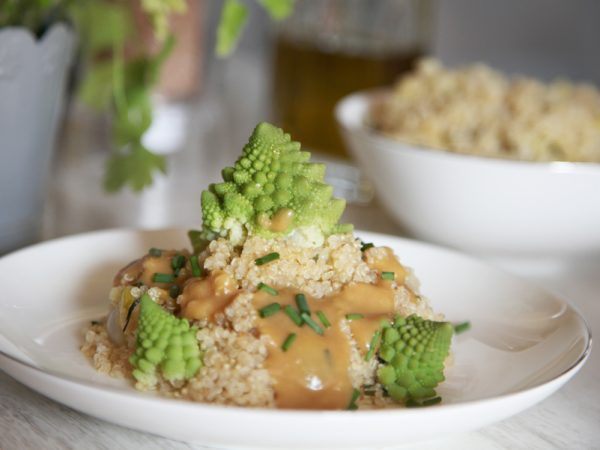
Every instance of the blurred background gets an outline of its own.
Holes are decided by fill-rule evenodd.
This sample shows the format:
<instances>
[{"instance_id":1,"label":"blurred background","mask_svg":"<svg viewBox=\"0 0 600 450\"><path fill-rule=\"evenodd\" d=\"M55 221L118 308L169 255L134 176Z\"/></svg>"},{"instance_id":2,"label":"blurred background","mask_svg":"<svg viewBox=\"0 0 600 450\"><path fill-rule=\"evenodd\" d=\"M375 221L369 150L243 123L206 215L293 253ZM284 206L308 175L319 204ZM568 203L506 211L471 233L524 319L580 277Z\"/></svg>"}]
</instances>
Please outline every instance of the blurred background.
<instances>
[{"instance_id":1,"label":"blurred background","mask_svg":"<svg viewBox=\"0 0 600 450\"><path fill-rule=\"evenodd\" d=\"M126 188L108 195L102 186L106 161L112 149L110 114L89 109L76 94L71 81L64 118L58 125L58 139L42 201L42 238L48 238L109 227L152 227L191 226L200 223L200 191L210 182L218 181L221 167L233 163L254 126L261 120L275 121L325 160L338 161L328 169L338 194L349 199L348 219L357 222L358 227L387 232L403 233L379 206L365 177L349 160L334 125L330 102L352 90L391 83L423 55L433 55L449 66L481 61L509 74L525 74L547 80L563 77L600 85L600 59L597 46L600 41L600 2L593 0L562 1L558 0L491 0L383 1L376 8L372 2L348 1L344 7L332 2L297 1L295 13L283 23L274 22L257 3L248 1L249 19L238 47L228 58L218 58L213 51L223 2L216 0L189 0L187 13L173 15L169 22L178 42L152 95L153 123L144 136L144 144L156 153L168 155L166 176L158 173L152 185L137 194ZM341 36L361 27L379 27L388 31L389 49L368 61L346 59L345 44L370 51L369 44L344 37L343 44L318 41L311 29L317 24L334 27ZM301 114L308 109L301 99L320 102L314 113L329 116L315 121L324 128L310 129ZM332 24L322 17L324 4L356 12ZM29 242L31 235L20 240L12 237L4 245L4 251ZM3 201L18 194L14 184L2 188ZM304 83L319 83L328 78L324 93L320 94ZM2 206L0 226L11 217L10 208ZM8 47L0 48L0 70L6 64ZM5 161L11 150L5 141L0 147ZM356 84L342 85L345 78L353 78ZM312 41L314 54L304 54ZM290 97L290 91L305 94Z\"/></svg>"}]
</instances>

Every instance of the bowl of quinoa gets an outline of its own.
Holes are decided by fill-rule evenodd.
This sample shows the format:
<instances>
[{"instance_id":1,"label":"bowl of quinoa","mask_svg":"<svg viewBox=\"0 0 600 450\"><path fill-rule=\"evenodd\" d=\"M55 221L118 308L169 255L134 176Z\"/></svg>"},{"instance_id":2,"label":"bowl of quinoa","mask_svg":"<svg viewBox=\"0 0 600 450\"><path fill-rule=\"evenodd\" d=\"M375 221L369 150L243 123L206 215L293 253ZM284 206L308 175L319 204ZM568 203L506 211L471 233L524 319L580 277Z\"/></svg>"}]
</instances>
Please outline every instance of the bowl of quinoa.
<instances>
[{"instance_id":1,"label":"bowl of quinoa","mask_svg":"<svg viewBox=\"0 0 600 450\"><path fill-rule=\"evenodd\" d=\"M437 61L425 60L410 74L400 79L395 87L352 94L337 104L336 115L344 138L352 155L372 182L382 204L407 234L420 239L499 259L533 259L575 257L600 254L600 204L594 201L592 193L600 189L600 92L592 85L558 81L548 84L526 77L509 77L481 64L454 69L445 68Z\"/></svg>"}]
</instances>

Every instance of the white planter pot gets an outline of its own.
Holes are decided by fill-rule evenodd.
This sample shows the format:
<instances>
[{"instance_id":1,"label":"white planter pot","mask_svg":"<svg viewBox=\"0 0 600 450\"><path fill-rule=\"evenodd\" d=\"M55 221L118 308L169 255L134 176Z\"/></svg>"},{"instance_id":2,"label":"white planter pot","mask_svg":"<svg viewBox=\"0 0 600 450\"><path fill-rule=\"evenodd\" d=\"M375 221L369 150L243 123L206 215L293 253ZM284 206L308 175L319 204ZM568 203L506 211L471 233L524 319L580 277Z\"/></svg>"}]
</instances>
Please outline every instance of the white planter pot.
<instances>
[{"instance_id":1,"label":"white planter pot","mask_svg":"<svg viewBox=\"0 0 600 450\"><path fill-rule=\"evenodd\" d=\"M75 38L73 31L63 24L55 24L38 41L27 29L16 27L0 28L0 254L27 244L38 237L56 133L64 102L66 81L73 52Z\"/></svg>"}]
</instances>

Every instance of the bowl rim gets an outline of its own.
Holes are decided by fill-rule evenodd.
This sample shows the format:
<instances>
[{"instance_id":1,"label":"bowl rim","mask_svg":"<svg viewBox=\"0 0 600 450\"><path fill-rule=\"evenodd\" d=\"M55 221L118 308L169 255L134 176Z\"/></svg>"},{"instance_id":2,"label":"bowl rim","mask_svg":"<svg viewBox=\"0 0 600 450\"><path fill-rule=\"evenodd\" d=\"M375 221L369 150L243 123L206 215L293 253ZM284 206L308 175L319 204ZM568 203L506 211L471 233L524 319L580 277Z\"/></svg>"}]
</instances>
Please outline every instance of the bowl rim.
<instances>
[{"instance_id":1,"label":"bowl rim","mask_svg":"<svg viewBox=\"0 0 600 450\"><path fill-rule=\"evenodd\" d=\"M505 159L466 153L458 153L439 148L429 147L395 139L378 131L367 125L366 120L368 109L374 99L389 95L393 90L389 87L378 87L354 92L344 97L336 103L334 113L339 127L343 130L354 134L358 133L366 138L375 142L378 148L382 148L388 151L401 151L426 158L458 162L462 161L471 164L493 165L500 167L511 167L528 170L547 171L555 173L591 173L600 175L600 163L577 161L538 161L511 159ZM358 114L354 111L358 110Z\"/></svg>"}]
</instances>

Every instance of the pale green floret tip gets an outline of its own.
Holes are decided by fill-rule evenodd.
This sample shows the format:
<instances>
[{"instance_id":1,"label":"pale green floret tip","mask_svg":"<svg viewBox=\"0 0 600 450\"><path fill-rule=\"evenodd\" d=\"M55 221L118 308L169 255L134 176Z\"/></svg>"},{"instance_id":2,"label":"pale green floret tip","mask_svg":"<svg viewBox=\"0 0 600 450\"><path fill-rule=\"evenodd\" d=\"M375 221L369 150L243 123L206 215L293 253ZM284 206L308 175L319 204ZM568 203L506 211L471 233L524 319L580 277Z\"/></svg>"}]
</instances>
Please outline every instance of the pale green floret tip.
<instances>
[{"instance_id":1,"label":"pale green floret tip","mask_svg":"<svg viewBox=\"0 0 600 450\"><path fill-rule=\"evenodd\" d=\"M444 361L448 355L453 332L453 328L450 323L425 320L415 315L404 318L397 318L392 327L383 329L382 343L379 349L378 356L383 363L378 370L377 374L378 380L392 399L400 403L415 402L420 403L436 397L435 387L444 380Z\"/></svg>"},{"instance_id":2,"label":"pale green floret tip","mask_svg":"<svg viewBox=\"0 0 600 450\"><path fill-rule=\"evenodd\" d=\"M193 378L202 366L201 353L195 336L197 329L189 326L187 320L178 318L166 311L152 300L148 294L144 294L141 299L136 339L136 350L129 360L133 367L133 375L138 382L148 386L153 386L157 381L157 373L161 373L164 379L171 381L176 381Z\"/></svg>"},{"instance_id":3,"label":"pale green floret tip","mask_svg":"<svg viewBox=\"0 0 600 450\"><path fill-rule=\"evenodd\" d=\"M337 233L344 233L352 230L352 226L337 224L345 208L345 200L332 198L332 187L324 182L325 165L310 162L310 153L300 150L300 143L292 141L289 135L273 125L262 122L255 128L240 157L233 166L222 170L223 182L211 185L201 196L203 219L203 230L190 236L196 250L200 250L211 240L218 236L225 237L238 245L246 236L255 234L270 237L289 234L296 229L308 228L315 229L324 237ZM273 219L281 212L289 214L289 222L283 227L273 225Z\"/></svg>"}]
</instances>

